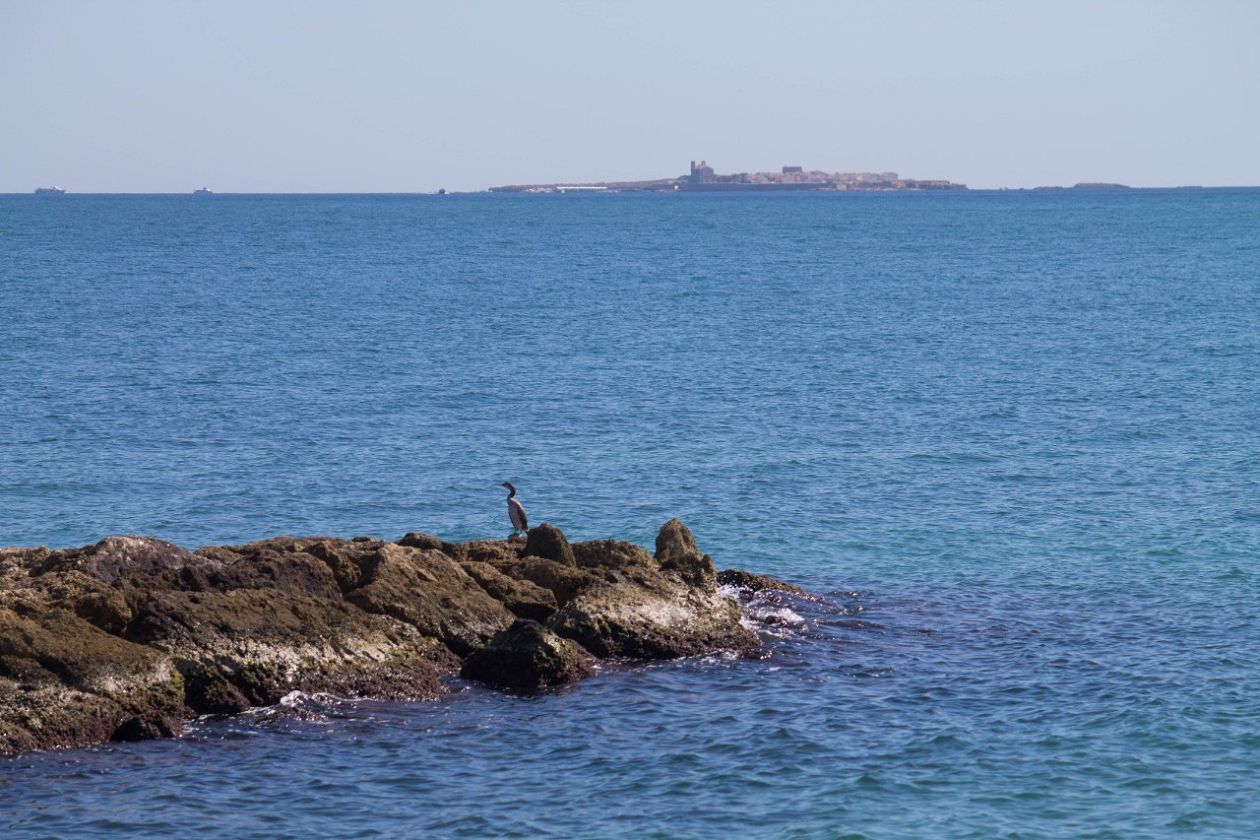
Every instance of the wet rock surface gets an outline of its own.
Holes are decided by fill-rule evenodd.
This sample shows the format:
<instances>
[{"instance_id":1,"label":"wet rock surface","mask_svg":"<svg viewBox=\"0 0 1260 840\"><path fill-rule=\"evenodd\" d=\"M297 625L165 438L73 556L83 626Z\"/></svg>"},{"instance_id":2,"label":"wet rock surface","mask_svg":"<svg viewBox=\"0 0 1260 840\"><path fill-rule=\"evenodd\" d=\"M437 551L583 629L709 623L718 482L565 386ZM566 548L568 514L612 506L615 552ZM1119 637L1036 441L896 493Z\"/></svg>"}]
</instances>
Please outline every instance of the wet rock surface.
<instances>
[{"instance_id":1,"label":"wet rock surface","mask_svg":"<svg viewBox=\"0 0 1260 840\"><path fill-rule=\"evenodd\" d=\"M520 691L537 691L547 687L568 684L590 676L593 672L594 657L573 641L559 637L538 622L526 619L520 619L493 637L488 644L475 651L464 661L461 676L501 688Z\"/></svg>"},{"instance_id":2,"label":"wet rock surface","mask_svg":"<svg viewBox=\"0 0 1260 840\"><path fill-rule=\"evenodd\" d=\"M754 593L766 590L786 592L801 597L812 597L808 592L800 587L766 575L761 575L738 569L726 569L717 573L717 581L720 586L731 586L750 593Z\"/></svg>"},{"instance_id":3,"label":"wet rock surface","mask_svg":"<svg viewBox=\"0 0 1260 840\"><path fill-rule=\"evenodd\" d=\"M193 552L161 540L138 536L111 537L90 546L63 550L32 548L0 549L0 754L178 735L186 718L204 714L230 714L273 703L293 690L391 698L432 699L444 693L455 675L514 692L534 692L590 677L596 659L667 659L727 649L757 648L758 637L741 623L740 606L718 588L720 578L683 523L671 519L657 538L655 555L631 543L608 539L570 544L560 529L544 523L519 540L451 542L416 531L393 543L372 538L278 537L243 545L206 547ZM728 570L721 582L748 588L772 579Z\"/></svg>"}]
</instances>

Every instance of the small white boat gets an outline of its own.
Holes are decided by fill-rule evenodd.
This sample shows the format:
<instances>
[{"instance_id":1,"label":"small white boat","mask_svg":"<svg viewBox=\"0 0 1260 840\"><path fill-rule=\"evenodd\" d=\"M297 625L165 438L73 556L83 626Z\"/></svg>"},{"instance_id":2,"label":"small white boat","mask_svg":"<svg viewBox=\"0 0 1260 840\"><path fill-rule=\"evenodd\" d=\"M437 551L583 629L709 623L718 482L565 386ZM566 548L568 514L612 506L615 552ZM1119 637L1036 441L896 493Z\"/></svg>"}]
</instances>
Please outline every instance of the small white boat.
<instances>
[{"instance_id":1,"label":"small white boat","mask_svg":"<svg viewBox=\"0 0 1260 840\"><path fill-rule=\"evenodd\" d=\"M61 195L66 193L66 189L55 185L50 187L39 187L34 190L34 194L39 195Z\"/></svg>"},{"instance_id":2,"label":"small white boat","mask_svg":"<svg viewBox=\"0 0 1260 840\"><path fill-rule=\"evenodd\" d=\"M213 195L212 191L206 187L202 187L194 190L192 195Z\"/></svg>"}]
</instances>

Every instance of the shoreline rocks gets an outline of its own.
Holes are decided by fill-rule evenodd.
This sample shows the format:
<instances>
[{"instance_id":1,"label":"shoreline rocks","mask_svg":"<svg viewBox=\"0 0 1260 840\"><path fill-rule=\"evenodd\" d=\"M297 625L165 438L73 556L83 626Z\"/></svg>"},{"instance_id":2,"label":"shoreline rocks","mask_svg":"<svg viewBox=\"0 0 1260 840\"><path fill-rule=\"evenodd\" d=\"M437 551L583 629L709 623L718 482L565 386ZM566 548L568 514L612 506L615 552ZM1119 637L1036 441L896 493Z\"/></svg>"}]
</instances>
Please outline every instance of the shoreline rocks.
<instances>
[{"instance_id":1,"label":"shoreline rocks","mask_svg":"<svg viewBox=\"0 0 1260 840\"><path fill-rule=\"evenodd\" d=\"M371 538L277 537L243 545L206 547L192 552L163 540L138 536L110 537L80 549L0 548L0 754L178 735L184 719L201 714L231 714L274 703L293 690L400 699L437 699L455 674L506 690L530 693L590 677L597 659L668 659L726 649L750 651L760 646L756 634L743 625L738 603L719 590L719 576L684 524L671 519L657 537L655 555L634 544L607 539L570 544L560 530L546 523L531 530L526 539L450 543L425 533L409 533L395 543Z\"/></svg>"}]
</instances>

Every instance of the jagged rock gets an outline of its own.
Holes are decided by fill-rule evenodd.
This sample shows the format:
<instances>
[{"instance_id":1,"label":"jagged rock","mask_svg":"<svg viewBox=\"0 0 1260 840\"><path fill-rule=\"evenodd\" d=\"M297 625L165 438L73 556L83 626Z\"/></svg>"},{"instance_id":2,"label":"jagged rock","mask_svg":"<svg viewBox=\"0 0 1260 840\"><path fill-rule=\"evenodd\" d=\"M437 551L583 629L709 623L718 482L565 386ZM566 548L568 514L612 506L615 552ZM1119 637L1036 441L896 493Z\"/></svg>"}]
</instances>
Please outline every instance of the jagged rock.
<instances>
[{"instance_id":1,"label":"jagged rock","mask_svg":"<svg viewBox=\"0 0 1260 840\"><path fill-rule=\"evenodd\" d=\"M584 568L622 569L634 567L649 569L657 567L653 557L641 547L631 543L609 539L580 542L572 545L572 549L578 566Z\"/></svg>"},{"instance_id":2,"label":"jagged rock","mask_svg":"<svg viewBox=\"0 0 1260 840\"><path fill-rule=\"evenodd\" d=\"M217 664L207 663L186 662L183 673L185 689L185 703L190 710L198 714L225 715L235 714L248 710L251 706L251 702L229 679L227 670Z\"/></svg>"},{"instance_id":3,"label":"jagged rock","mask_svg":"<svg viewBox=\"0 0 1260 840\"><path fill-rule=\"evenodd\" d=\"M415 548L442 551L445 543L437 537L431 534L420 532L410 532L396 542L400 545Z\"/></svg>"},{"instance_id":4,"label":"jagged rock","mask_svg":"<svg viewBox=\"0 0 1260 840\"><path fill-rule=\"evenodd\" d=\"M697 549L694 536L684 523L675 518L665 523L659 531L655 541L656 559L660 561L670 559L676 556L697 554Z\"/></svg>"},{"instance_id":5,"label":"jagged rock","mask_svg":"<svg viewBox=\"0 0 1260 840\"><path fill-rule=\"evenodd\" d=\"M314 541L303 547L307 553L324 563L331 571L338 586L343 593L353 590L361 584L362 568L361 555L352 552L351 545L339 540L325 538Z\"/></svg>"},{"instance_id":6,"label":"jagged rock","mask_svg":"<svg viewBox=\"0 0 1260 840\"><path fill-rule=\"evenodd\" d=\"M522 579L548 590L553 594L559 607L565 605L581 590L599 582L601 578L591 571L578 568L540 557L526 557L510 565L503 566L502 571L515 578Z\"/></svg>"},{"instance_id":7,"label":"jagged rock","mask_svg":"<svg viewBox=\"0 0 1260 840\"><path fill-rule=\"evenodd\" d=\"M340 581L332 564L310 552L316 545L329 546L327 539L317 543L286 537L262 541L236 547L202 550L196 553L219 561L216 565L185 568L183 577L184 588L212 591L230 591L240 589L268 589L295 596L340 599L342 592ZM195 576L196 585L191 584Z\"/></svg>"},{"instance_id":8,"label":"jagged rock","mask_svg":"<svg viewBox=\"0 0 1260 840\"><path fill-rule=\"evenodd\" d=\"M466 561L460 566L492 597L502 603L517 617L545 621L559 608L553 592L529 581L511 577L485 562Z\"/></svg>"},{"instance_id":9,"label":"jagged rock","mask_svg":"<svg viewBox=\"0 0 1260 840\"><path fill-rule=\"evenodd\" d=\"M73 602L73 611L77 615L103 631L116 635L121 634L133 616L131 609L124 596L119 591L106 589L87 593Z\"/></svg>"},{"instance_id":10,"label":"jagged rock","mask_svg":"<svg viewBox=\"0 0 1260 840\"><path fill-rule=\"evenodd\" d=\"M574 595L548 623L558 634L576 640L597 657L661 659L693 655L716 649L750 649L759 644L755 634L741 624L738 604L716 591L716 573L709 558L698 553L692 533L676 518L663 525L656 540L658 569L637 565L626 566L598 585L589 586Z\"/></svg>"},{"instance_id":11,"label":"jagged rock","mask_svg":"<svg viewBox=\"0 0 1260 840\"><path fill-rule=\"evenodd\" d=\"M424 634L439 639L458 655L465 655L499 630L510 625L514 617L508 609L492 598L465 573L454 560L439 551L414 549L387 543L370 544L372 553L365 563L361 585L346 595L346 600L369 612L388 615L413 625Z\"/></svg>"},{"instance_id":12,"label":"jagged rock","mask_svg":"<svg viewBox=\"0 0 1260 840\"><path fill-rule=\"evenodd\" d=\"M558 528L548 523L543 524L529 530L523 555L545 558L567 566L577 566L573 550L562 531Z\"/></svg>"},{"instance_id":13,"label":"jagged rock","mask_svg":"<svg viewBox=\"0 0 1260 840\"><path fill-rule=\"evenodd\" d=\"M593 674L593 657L572 641L559 637L535 621L519 619L508 628L495 635L488 644L468 656L461 671L461 676L502 688L528 692L575 682Z\"/></svg>"},{"instance_id":14,"label":"jagged rock","mask_svg":"<svg viewBox=\"0 0 1260 840\"><path fill-rule=\"evenodd\" d=\"M41 568L46 560L52 552L46 547L41 546L26 548L14 547L0 548L0 580L10 576L27 576L33 571Z\"/></svg>"},{"instance_id":15,"label":"jagged rock","mask_svg":"<svg viewBox=\"0 0 1260 840\"><path fill-rule=\"evenodd\" d=\"M485 562L497 567L513 563L520 559L524 544L517 541L495 540L465 542L456 552L446 551L446 553L454 559L461 561Z\"/></svg>"},{"instance_id":16,"label":"jagged rock","mask_svg":"<svg viewBox=\"0 0 1260 840\"><path fill-rule=\"evenodd\" d=\"M678 573L689 583L696 586L711 588L716 585L716 570L710 558L698 552L694 538L687 526L677 519L671 519L660 530L656 539L656 553L655 558L663 570L674 571Z\"/></svg>"},{"instance_id":17,"label":"jagged rock","mask_svg":"<svg viewBox=\"0 0 1260 840\"><path fill-rule=\"evenodd\" d=\"M76 569L56 574L43 574L23 581L6 589L7 600L14 606L13 598L21 594L46 608L59 608L68 610L108 633L118 635L131 618L131 610L122 590L103 582Z\"/></svg>"},{"instance_id":18,"label":"jagged rock","mask_svg":"<svg viewBox=\"0 0 1260 840\"><path fill-rule=\"evenodd\" d=\"M674 519L661 530L654 555L627 542L597 540L570 545L560 530L546 524L530 532L529 540L487 540L456 544L414 531L395 544L372 538L278 537L243 545L206 547L194 552L148 537L113 537L76 549L0 549L0 753L176 734L185 715L234 713L274 702L292 690L400 698L434 698L446 690L444 679L462 667L467 676L516 690L534 690L588 676L591 658L667 658L756 645L756 636L741 625L738 604L718 591L711 560L699 552L688 528ZM723 573L735 585L767 585L757 575Z\"/></svg>"},{"instance_id":19,"label":"jagged rock","mask_svg":"<svg viewBox=\"0 0 1260 840\"><path fill-rule=\"evenodd\" d=\"M753 593L763 590L777 590L804 597L811 597L807 591L795 585L767 576L736 569L726 569L717 573L717 584L724 586L733 586Z\"/></svg>"},{"instance_id":20,"label":"jagged rock","mask_svg":"<svg viewBox=\"0 0 1260 840\"><path fill-rule=\"evenodd\" d=\"M191 561L193 554L169 542L142 536L107 537L92 546L49 554L39 573L78 570L107 584L119 584L124 571L129 578L163 576L170 576Z\"/></svg>"}]
</instances>

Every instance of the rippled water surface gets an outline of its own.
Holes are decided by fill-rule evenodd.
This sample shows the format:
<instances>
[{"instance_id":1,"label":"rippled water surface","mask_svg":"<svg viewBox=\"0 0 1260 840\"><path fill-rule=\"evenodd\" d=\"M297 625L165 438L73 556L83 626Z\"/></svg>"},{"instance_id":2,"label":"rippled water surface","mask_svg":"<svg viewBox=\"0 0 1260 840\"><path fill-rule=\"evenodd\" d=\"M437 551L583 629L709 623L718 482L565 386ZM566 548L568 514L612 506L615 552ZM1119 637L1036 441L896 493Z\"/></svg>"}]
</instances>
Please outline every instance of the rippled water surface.
<instances>
[{"instance_id":1,"label":"rippled water surface","mask_svg":"<svg viewBox=\"0 0 1260 840\"><path fill-rule=\"evenodd\" d=\"M665 518L682 516L718 564L780 574L826 597L748 605L767 641L764 659L713 657L641 667L613 667L566 691L522 700L458 683L449 701L414 705L303 696L231 721L200 721L180 740L0 759L0 828L4 836L444 836L1255 836L1260 806L1260 190L803 196L361 197L0 197L0 544L77 545L122 532L154 534L190 546L290 533L397 536L421 528L456 540L507 533L500 481L515 481L534 521L553 521L575 539L619 535L648 545Z\"/></svg>"}]
</instances>

